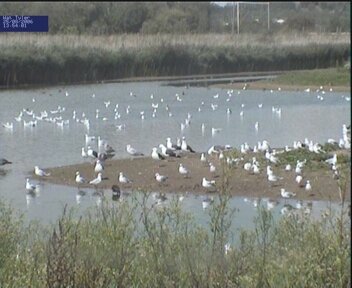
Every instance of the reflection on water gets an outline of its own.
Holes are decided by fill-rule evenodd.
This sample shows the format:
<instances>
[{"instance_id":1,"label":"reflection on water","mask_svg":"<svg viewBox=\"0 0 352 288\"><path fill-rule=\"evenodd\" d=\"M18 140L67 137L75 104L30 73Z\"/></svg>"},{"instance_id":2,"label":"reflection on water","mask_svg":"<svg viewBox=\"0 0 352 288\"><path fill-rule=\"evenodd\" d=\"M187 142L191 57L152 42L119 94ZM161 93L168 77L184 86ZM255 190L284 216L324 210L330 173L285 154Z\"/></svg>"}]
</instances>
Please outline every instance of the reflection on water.
<instances>
[{"instance_id":1,"label":"reflection on water","mask_svg":"<svg viewBox=\"0 0 352 288\"><path fill-rule=\"evenodd\" d=\"M0 177L5 176L6 176L7 172L8 174L7 170L3 169L0 168Z\"/></svg>"},{"instance_id":2,"label":"reflection on water","mask_svg":"<svg viewBox=\"0 0 352 288\"><path fill-rule=\"evenodd\" d=\"M105 193L105 199L87 189L86 193L77 193L77 187L71 187L40 183L39 193L33 198L24 192L25 179L32 175L34 166L46 168L85 162L81 155L82 147L86 148L85 135L100 137L107 140L109 144L115 151L115 158L127 158L126 145L130 145L146 155L150 155L152 147L158 147L160 143L166 144L166 138L170 137L174 143L177 137L186 137L188 144L197 151L206 151L213 145L219 144L223 145L228 144L237 148L246 141L252 148L259 141L268 140L272 147L292 146L293 141L302 140L307 138L317 142L326 142L328 138L339 139L342 125L350 121L350 107L346 93L325 92L323 100L317 97L317 93L274 91L236 90L231 92L220 88L175 87L163 86L156 82L142 83L143 82L55 87L30 90L0 91L0 123L13 123L11 129L0 126L0 156L13 161L7 169L0 169L0 196L11 201L19 210L24 211L29 219L40 219L44 221L54 221L61 213L63 207L67 204L85 209L111 199L110 192ZM242 197L231 199L231 205L240 209L239 223L247 223L258 205L259 199L245 202ZM207 208L203 209L203 197L184 195L182 203L185 209L196 213L201 222ZM261 201L279 217L284 204L269 200ZM169 200L156 199L160 205L167 205ZM321 203L313 203L312 214L315 210L314 206L325 206ZM93 141L90 146L97 150L97 141ZM291 211L297 208L296 203L287 201L293 207ZM121 195L121 199L126 199L127 195Z\"/></svg>"}]
</instances>

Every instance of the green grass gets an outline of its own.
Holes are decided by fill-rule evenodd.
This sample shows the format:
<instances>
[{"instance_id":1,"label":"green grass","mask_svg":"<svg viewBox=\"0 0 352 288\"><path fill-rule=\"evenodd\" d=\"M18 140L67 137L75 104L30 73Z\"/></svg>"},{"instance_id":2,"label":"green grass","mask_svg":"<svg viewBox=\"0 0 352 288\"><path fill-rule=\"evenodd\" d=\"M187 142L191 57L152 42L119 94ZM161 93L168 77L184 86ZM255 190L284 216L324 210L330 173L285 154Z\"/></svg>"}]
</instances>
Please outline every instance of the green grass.
<instances>
[{"instance_id":1,"label":"green grass","mask_svg":"<svg viewBox=\"0 0 352 288\"><path fill-rule=\"evenodd\" d=\"M341 68L330 68L326 69L319 69L300 71L293 71L280 75L274 80L272 82L273 84L282 85L300 85L309 87L310 85L317 86L350 86L351 82L351 74L349 69Z\"/></svg>"}]
</instances>

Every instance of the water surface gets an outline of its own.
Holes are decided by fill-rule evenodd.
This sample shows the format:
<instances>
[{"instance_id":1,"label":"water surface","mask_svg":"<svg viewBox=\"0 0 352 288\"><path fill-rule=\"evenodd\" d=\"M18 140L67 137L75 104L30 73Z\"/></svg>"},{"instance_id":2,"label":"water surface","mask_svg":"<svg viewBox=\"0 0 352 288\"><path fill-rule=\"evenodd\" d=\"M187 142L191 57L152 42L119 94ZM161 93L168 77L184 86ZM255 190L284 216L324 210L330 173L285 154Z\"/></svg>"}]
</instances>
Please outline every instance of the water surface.
<instances>
[{"instance_id":1,"label":"water surface","mask_svg":"<svg viewBox=\"0 0 352 288\"><path fill-rule=\"evenodd\" d=\"M107 141L116 151L116 158L128 157L125 147L128 143L148 156L153 148L166 141L169 136L174 143L177 137L185 136L188 143L197 151L205 151L214 144L229 144L237 148L246 141L252 148L259 141L268 140L272 147L292 146L293 141L307 138L320 143L326 142L330 138L338 139L342 137L342 124L350 124L350 102L346 101L347 93L322 92L313 92L234 90L231 98L225 89L215 88L162 86L159 82L139 82L55 87L30 90L0 91L0 123L13 122L13 131L0 127L0 156L12 161L12 165L4 166L7 175L0 174L0 197L9 201L30 219L38 219L45 222L54 221L60 215L65 204L86 208L96 204L97 199L93 195L93 190L87 189L87 194L77 202L77 188L41 183L40 195L35 198L27 197L25 190L25 178L30 176L35 165L45 168L80 163L85 161L81 156L81 147L85 146L85 134L100 136ZM53 123L38 120L36 127L25 127L14 119L24 109L33 110L38 117L45 109L51 118L60 116L71 121L68 126L60 127ZM243 225L250 223L255 209L240 197L236 197L232 201L241 211L237 219ZM203 219L203 212L201 198L190 195L183 203L185 207ZM74 109L78 118L82 119L83 112L90 121L90 129L72 119ZM189 112L191 123L183 130L179 129L182 122L184 124ZM271 111L273 106L281 109L281 116ZM158 105L155 118L152 117L153 110L152 103ZM328 203L316 202L313 207L321 208ZM275 215L279 215L283 202L275 208ZM221 128L220 133L211 134L211 128ZM116 125L124 124L126 128L120 131L116 129ZM28 122L32 117L24 113L23 119ZM58 105L63 111L52 115L51 111L58 110ZM253 127L258 120L260 126L258 131ZM115 108L121 116L115 120ZM218 105L216 110L212 109L211 104ZM142 110L146 119L140 119ZM127 106L131 107L128 115L126 111ZM323 100L317 99L318 95L323 96ZM96 119L96 109L100 110ZM204 122L205 130L200 129ZM232 114L226 112L230 107ZM111 104L107 107L105 101ZM261 109L257 104L263 104Z\"/></svg>"}]
</instances>

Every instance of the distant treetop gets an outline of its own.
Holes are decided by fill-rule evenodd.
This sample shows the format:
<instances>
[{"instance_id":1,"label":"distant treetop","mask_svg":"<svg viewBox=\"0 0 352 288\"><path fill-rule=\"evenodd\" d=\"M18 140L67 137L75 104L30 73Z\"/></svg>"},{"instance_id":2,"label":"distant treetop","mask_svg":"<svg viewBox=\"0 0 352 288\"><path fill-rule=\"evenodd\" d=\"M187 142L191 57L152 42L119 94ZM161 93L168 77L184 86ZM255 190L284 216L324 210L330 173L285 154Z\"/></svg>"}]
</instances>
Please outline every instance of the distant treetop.
<instances>
[{"instance_id":1,"label":"distant treetop","mask_svg":"<svg viewBox=\"0 0 352 288\"><path fill-rule=\"evenodd\" d=\"M104 35L130 33L143 33L147 34L166 33L231 33L237 22L237 6L232 4L237 2L228 2L224 5L219 5L213 2L0 2L1 15L49 15L49 33L54 34L60 33ZM269 6L270 12L270 31L275 33L292 31L303 32L350 32L350 2L270 2ZM239 14L241 33L267 33L268 11L267 5L255 5L241 2Z\"/></svg>"}]
</instances>

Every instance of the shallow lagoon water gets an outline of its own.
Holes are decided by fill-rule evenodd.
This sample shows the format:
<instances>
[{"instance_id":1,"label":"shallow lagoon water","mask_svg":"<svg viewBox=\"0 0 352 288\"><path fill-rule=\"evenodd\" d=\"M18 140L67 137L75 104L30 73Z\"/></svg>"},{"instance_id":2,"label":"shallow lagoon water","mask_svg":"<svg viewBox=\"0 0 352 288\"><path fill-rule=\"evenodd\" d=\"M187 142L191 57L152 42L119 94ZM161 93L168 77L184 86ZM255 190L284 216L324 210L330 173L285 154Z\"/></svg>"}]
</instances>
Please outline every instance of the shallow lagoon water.
<instances>
[{"instance_id":1,"label":"shallow lagoon water","mask_svg":"<svg viewBox=\"0 0 352 288\"><path fill-rule=\"evenodd\" d=\"M78 205L76 201L77 188L41 183L40 195L35 198L26 197L25 178L30 176L35 165L45 168L80 163L85 161L81 156L81 147L85 146L85 134L100 136L108 141L116 151L116 158L128 157L125 147L129 144L149 156L153 147L165 142L168 136L175 142L177 137L185 136L189 144L197 151L205 151L214 144L229 144L237 148L246 141L252 148L258 141L268 140L272 147L292 146L294 139L303 141L306 137L316 142L324 143L329 138L339 139L342 135L342 124L350 124L350 103L345 98L349 93L328 92L324 93L311 92L239 90L235 90L229 101L227 90L218 88L162 86L160 82L137 83L125 83L65 86L26 90L0 91L0 123L13 122L13 131L0 127L0 155L14 163L5 167L6 175L0 175L0 197L11 202L14 207L24 212L28 219L38 219L45 222L55 221L65 205L74 206ZM33 110L37 116L45 109L51 117L62 115L62 119L71 119L68 126L60 127L53 123L38 121L37 127L25 127L14 119L24 109ZM232 205L241 210L237 214L236 221L245 227L256 213L255 209L241 197L236 197L231 200ZM200 196L191 195L182 202L186 209L193 212L200 219L206 219ZM80 199L80 210L96 205L96 198L92 195L95 190L87 189L87 194ZM90 129L72 119L74 109L78 118L82 120L82 112L90 119ZM315 201L312 213L317 215L330 203ZM191 113L191 124L181 132L180 125L187 117L187 113ZM152 117L152 103L159 103L155 118ZM282 201L273 211L275 215L279 215L284 202ZM57 110L58 106L66 108L62 113L50 114L50 110ZM272 112L272 106L281 108L281 117ZM116 103L121 119L114 119ZM125 130L118 131L114 125L125 124ZM222 129L219 133L211 134L211 127ZM218 108L214 112L210 104L217 104ZM28 121L32 118L24 113L23 119ZM259 130L255 131L254 124L259 121ZM140 111L144 111L145 119L141 120ZM126 108L129 104L131 113L126 114ZM324 96L324 101L318 100L317 95ZM172 118L166 110L166 104L170 109ZM99 109L99 119L96 118L96 109ZM231 114L226 113L227 108L232 110ZM203 122L206 130L200 129ZM106 101L110 101L110 105L106 108ZM291 200L293 207L297 201ZM262 108L257 107L259 103L263 104ZM176 99L176 93L182 101ZM243 118L239 115L243 110ZM105 194L111 196L111 191Z\"/></svg>"}]
</instances>

